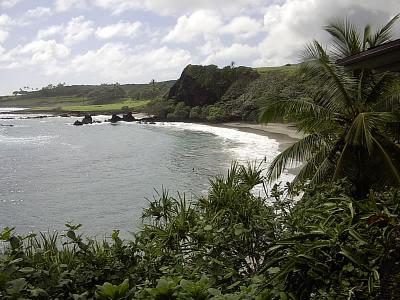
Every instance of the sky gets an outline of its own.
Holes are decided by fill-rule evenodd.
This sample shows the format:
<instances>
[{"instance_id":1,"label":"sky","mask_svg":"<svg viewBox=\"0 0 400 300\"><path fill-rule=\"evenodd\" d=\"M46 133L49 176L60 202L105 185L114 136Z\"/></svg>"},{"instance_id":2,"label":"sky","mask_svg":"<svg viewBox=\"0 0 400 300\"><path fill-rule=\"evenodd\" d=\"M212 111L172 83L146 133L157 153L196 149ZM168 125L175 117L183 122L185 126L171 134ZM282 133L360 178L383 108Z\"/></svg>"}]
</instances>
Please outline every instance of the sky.
<instances>
[{"instance_id":1,"label":"sky","mask_svg":"<svg viewBox=\"0 0 400 300\"><path fill-rule=\"evenodd\" d=\"M215 64L221 67L228 65L233 61L238 65L253 66L275 66L299 62L301 52L305 45L315 39L327 44L328 38L322 27L333 20L348 18L361 27L368 23L374 26L381 26L400 11L400 0L116 0L0 0L0 95L8 94L22 87L38 88L57 83L75 84L128 83L149 83L153 78L157 81L177 79L185 66L189 64ZM395 35L400 38L400 26L395 27Z\"/></svg>"}]
</instances>

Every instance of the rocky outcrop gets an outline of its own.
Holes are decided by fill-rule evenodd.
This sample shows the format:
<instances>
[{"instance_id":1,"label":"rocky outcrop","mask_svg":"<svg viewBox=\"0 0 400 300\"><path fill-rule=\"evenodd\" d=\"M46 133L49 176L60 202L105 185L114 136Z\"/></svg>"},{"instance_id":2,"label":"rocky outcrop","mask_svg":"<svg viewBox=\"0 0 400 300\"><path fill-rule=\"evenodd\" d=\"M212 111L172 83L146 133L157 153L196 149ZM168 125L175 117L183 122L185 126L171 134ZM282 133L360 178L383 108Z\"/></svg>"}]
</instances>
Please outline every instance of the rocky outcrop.
<instances>
[{"instance_id":1,"label":"rocky outcrop","mask_svg":"<svg viewBox=\"0 0 400 300\"><path fill-rule=\"evenodd\" d=\"M87 114L88 115L85 115L83 119L81 120L83 121L76 120L78 121L75 121L73 125L78 126L80 126L88 124L92 124L93 122L92 116Z\"/></svg>"},{"instance_id":2,"label":"rocky outcrop","mask_svg":"<svg viewBox=\"0 0 400 300\"><path fill-rule=\"evenodd\" d=\"M84 125L87 124L91 124L93 123L93 119L92 119L91 115L85 115L82 121L82 122Z\"/></svg>"},{"instance_id":3,"label":"rocky outcrop","mask_svg":"<svg viewBox=\"0 0 400 300\"><path fill-rule=\"evenodd\" d=\"M130 112L125 115L123 115L123 121L127 122L131 122L136 121L135 117L133 116L132 112Z\"/></svg>"},{"instance_id":4,"label":"rocky outcrop","mask_svg":"<svg viewBox=\"0 0 400 300\"><path fill-rule=\"evenodd\" d=\"M214 65L205 66L193 65L189 65L184 70L181 76L171 89L167 97L167 98L182 102L191 107L198 106L211 105L222 99L223 95L228 91L231 86L239 84L240 86L244 85L246 86L252 81L258 78L259 76L258 72L251 68L245 67L236 67L238 68L227 67L220 69Z\"/></svg>"},{"instance_id":5,"label":"rocky outcrop","mask_svg":"<svg viewBox=\"0 0 400 300\"><path fill-rule=\"evenodd\" d=\"M112 119L107 120L112 123L116 123L123 120L124 119L119 116L115 114L113 114L111 118Z\"/></svg>"}]
</instances>

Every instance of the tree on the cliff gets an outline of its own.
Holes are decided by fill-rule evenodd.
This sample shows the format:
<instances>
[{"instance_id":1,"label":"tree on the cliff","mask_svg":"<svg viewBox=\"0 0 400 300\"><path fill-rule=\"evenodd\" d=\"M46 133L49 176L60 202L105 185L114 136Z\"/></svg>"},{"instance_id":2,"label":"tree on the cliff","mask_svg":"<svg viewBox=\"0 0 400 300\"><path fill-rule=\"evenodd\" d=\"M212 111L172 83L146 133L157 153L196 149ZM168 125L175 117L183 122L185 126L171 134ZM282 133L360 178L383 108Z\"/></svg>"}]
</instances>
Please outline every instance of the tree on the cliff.
<instances>
[{"instance_id":1,"label":"tree on the cliff","mask_svg":"<svg viewBox=\"0 0 400 300\"><path fill-rule=\"evenodd\" d=\"M375 73L370 70L347 71L335 63L337 59L355 54L374 46L390 41L392 28L399 15L397 15L382 28L373 33L370 26L366 26L362 34L349 21L333 23L325 27L332 39L332 47L327 50L317 41L307 46L305 53L305 61L302 68L304 77L316 84L317 90L310 99L293 99L283 98L272 101L267 105L260 116L260 120L265 123L275 120L286 120L295 122L298 128L307 135L277 156L269 168L268 175L270 179L277 179L286 167L304 162L302 169L295 179L294 184L304 181L314 184L338 178L347 178L353 185L353 191L360 195L366 194L371 187L400 186L400 160L399 131L400 117L399 113L400 99L399 77L390 73Z\"/></svg>"}]
</instances>

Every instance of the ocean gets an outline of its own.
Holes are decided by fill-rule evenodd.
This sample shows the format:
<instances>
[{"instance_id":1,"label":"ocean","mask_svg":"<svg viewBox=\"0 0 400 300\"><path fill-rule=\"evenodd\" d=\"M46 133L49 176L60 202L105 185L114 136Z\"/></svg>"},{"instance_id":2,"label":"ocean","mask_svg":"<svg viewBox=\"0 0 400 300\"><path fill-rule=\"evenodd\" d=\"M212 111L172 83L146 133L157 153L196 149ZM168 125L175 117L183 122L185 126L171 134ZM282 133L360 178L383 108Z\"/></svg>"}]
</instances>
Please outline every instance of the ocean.
<instances>
[{"instance_id":1,"label":"ocean","mask_svg":"<svg viewBox=\"0 0 400 300\"><path fill-rule=\"evenodd\" d=\"M226 174L232 162L237 161L242 163L266 160L265 167L279 152L279 143L267 137L231 129L191 123L165 123L149 124L127 123L121 122L116 125L105 123L77 127L72 125L77 118L63 117L33 118L35 115L14 114L11 109L0 117L0 229L6 226L14 227L17 233L60 231L65 230L65 223L82 224L84 233L97 237L109 236L114 228L119 230L125 236L141 227L141 213L151 199L164 189L168 190L171 195L184 194L187 199L193 200L207 192L211 176L222 174ZM94 120L104 120L111 116L95 116ZM286 181L293 177L286 173L281 180Z\"/></svg>"}]
</instances>

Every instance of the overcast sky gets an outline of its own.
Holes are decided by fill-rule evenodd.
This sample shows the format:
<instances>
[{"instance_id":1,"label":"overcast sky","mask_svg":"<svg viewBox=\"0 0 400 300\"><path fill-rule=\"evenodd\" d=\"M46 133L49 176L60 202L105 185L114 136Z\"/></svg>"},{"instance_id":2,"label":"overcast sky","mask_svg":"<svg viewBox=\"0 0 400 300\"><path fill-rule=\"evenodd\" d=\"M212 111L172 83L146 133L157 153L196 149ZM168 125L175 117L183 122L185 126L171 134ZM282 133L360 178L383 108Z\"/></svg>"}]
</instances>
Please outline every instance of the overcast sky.
<instances>
[{"instance_id":1,"label":"overcast sky","mask_svg":"<svg viewBox=\"0 0 400 300\"><path fill-rule=\"evenodd\" d=\"M53 83L65 82L69 84L131 83L147 83L153 78L157 81L178 78L183 68L188 64L215 64L222 67L234 60L237 65L256 66L273 66L297 62L301 51L306 43L314 39L325 41L326 37L321 27L330 21L339 18L348 18L360 25L382 25L400 11L400 0L55 0L0 0L0 94L6 94L25 86L37 88ZM399 25L396 29L396 35L400 37Z\"/></svg>"}]
</instances>

